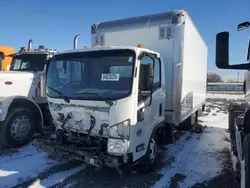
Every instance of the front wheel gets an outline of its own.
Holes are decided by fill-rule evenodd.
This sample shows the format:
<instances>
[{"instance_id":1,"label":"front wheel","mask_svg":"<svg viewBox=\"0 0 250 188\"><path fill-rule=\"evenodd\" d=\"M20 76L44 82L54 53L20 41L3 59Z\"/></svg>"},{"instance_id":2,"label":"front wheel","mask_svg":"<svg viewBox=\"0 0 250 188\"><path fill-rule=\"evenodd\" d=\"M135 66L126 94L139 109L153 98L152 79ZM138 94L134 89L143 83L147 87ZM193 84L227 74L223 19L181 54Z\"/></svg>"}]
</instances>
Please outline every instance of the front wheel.
<instances>
[{"instance_id":1,"label":"front wheel","mask_svg":"<svg viewBox=\"0 0 250 188\"><path fill-rule=\"evenodd\" d=\"M153 171L155 166L156 156L156 143L153 138L152 136L150 140L150 141L146 154L141 160L138 164L135 165L134 169L139 173L149 173Z\"/></svg>"},{"instance_id":2,"label":"front wheel","mask_svg":"<svg viewBox=\"0 0 250 188\"><path fill-rule=\"evenodd\" d=\"M26 144L31 140L33 135L35 131L36 121L33 112L27 108L21 107L17 107L19 108L11 109L7 116L5 121L2 124L2 131L0 136L2 137L2 143L0 143L0 145L4 146L5 147L18 147L22 146Z\"/></svg>"},{"instance_id":3,"label":"front wheel","mask_svg":"<svg viewBox=\"0 0 250 188\"><path fill-rule=\"evenodd\" d=\"M159 128L158 129L155 134L155 138L154 139L158 145L165 145L170 144L174 142L174 126L170 124L165 124L165 125Z\"/></svg>"}]
</instances>

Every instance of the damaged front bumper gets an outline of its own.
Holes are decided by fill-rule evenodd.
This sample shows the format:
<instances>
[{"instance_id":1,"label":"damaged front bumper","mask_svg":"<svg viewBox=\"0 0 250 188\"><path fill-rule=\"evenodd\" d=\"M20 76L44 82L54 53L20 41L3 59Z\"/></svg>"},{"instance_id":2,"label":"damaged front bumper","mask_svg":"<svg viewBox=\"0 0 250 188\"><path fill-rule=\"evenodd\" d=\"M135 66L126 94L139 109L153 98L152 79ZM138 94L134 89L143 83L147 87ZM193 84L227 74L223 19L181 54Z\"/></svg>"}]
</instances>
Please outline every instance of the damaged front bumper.
<instances>
[{"instance_id":1,"label":"damaged front bumper","mask_svg":"<svg viewBox=\"0 0 250 188\"><path fill-rule=\"evenodd\" d=\"M76 160L80 161L99 167L103 167L105 166L114 168L118 168L122 166L123 165L123 161L121 156L112 156L107 154L95 152L97 151L93 148L85 147L81 147L71 143L64 144L60 143L55 140L36 139L33 144L39 149L53 156L56 156L70 160Z\"/></svg>"}]
</instances>

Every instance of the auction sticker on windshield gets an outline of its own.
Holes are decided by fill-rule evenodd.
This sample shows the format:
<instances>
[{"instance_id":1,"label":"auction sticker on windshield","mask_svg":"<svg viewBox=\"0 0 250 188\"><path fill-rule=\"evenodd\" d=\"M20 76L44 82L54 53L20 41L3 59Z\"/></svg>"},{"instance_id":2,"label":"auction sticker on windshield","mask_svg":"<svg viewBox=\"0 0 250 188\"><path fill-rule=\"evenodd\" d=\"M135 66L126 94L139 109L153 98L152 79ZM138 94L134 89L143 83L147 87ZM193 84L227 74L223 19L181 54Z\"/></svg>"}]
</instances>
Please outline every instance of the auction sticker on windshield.
<instances>
[{"instance_id":1,"label":"auction sticker on windshield","mask_svg":"<svg viewBox=\"0 0 250 188\"><path fill-rule=\"evenodd\" d=\"M119 81L119 76L121 75L117 74L112 74L114 73L110 74L102 74L101 81Z\"/></svg>"}]
</instances>

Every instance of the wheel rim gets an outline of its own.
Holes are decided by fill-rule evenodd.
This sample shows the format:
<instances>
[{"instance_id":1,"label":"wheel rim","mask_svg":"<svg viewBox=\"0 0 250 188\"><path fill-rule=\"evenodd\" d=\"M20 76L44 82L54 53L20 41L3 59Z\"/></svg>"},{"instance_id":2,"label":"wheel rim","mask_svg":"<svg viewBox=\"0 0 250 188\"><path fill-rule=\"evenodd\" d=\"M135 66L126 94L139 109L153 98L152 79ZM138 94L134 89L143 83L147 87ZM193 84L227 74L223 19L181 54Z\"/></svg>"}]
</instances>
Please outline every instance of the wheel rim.
<instances>
[{"instance_id":1,"label":"wheel rim","mask_svg":"<svg viewBox=\"0 0 250 188\"><path fill-rule=\"evenodd\" d=\"M11 126L11 135L12 135L14 139L18 140L22 140L26 137L27 137L28 134L31 129L31 125L29 120L27 116L20 116L16 118L13 122Z\"/></svg>"},{"instance_id":2,"label":"wheel rim","mask_svg":"<svg viewBox=\"0 0 250 188\"><path fill-rule=\"evenodd\" d=\"M149 154L150 158L150 161L153 162L156 158L156 143L153 138L152 140L151 138L150 145L150 156Z\"/></svg>"}]
</instances>

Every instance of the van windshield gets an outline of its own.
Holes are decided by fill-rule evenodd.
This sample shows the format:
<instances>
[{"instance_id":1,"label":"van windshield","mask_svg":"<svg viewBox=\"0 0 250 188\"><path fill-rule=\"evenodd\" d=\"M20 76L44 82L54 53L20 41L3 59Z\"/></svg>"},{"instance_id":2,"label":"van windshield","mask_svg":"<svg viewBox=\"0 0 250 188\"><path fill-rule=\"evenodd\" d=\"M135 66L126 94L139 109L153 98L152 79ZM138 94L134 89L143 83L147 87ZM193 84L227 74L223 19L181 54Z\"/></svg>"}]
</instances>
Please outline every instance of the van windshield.
<instances>
[{"instance_id":1,"label":"van windshield","mask_svg":"<svg viewBox=\"0 0 250 188\"><path fill-rule=\"evenodd\" d=\"M12 62L10 67L10 71L43 71L44 69L45 63L46 65L47 54L20 54L22 55L17 55L13 57Z\"/></svg>"},{"instance_id":2,"label":"van windshield","mask_svg":"<svg viewBox=\"0 0 250 188\"><path fill-rule=\"evenodd\" d=\"M133 72L135 60L135 52L131 50L101 50L103 51L82 52L61 54L57 55L52 58L48 67L46 81L46 87L47 95L53 98L60 98L63 96L71 99L94 100L115 100L123 98L127 96L131 93L133 77Z\"/></svg>"}]
</instances>

